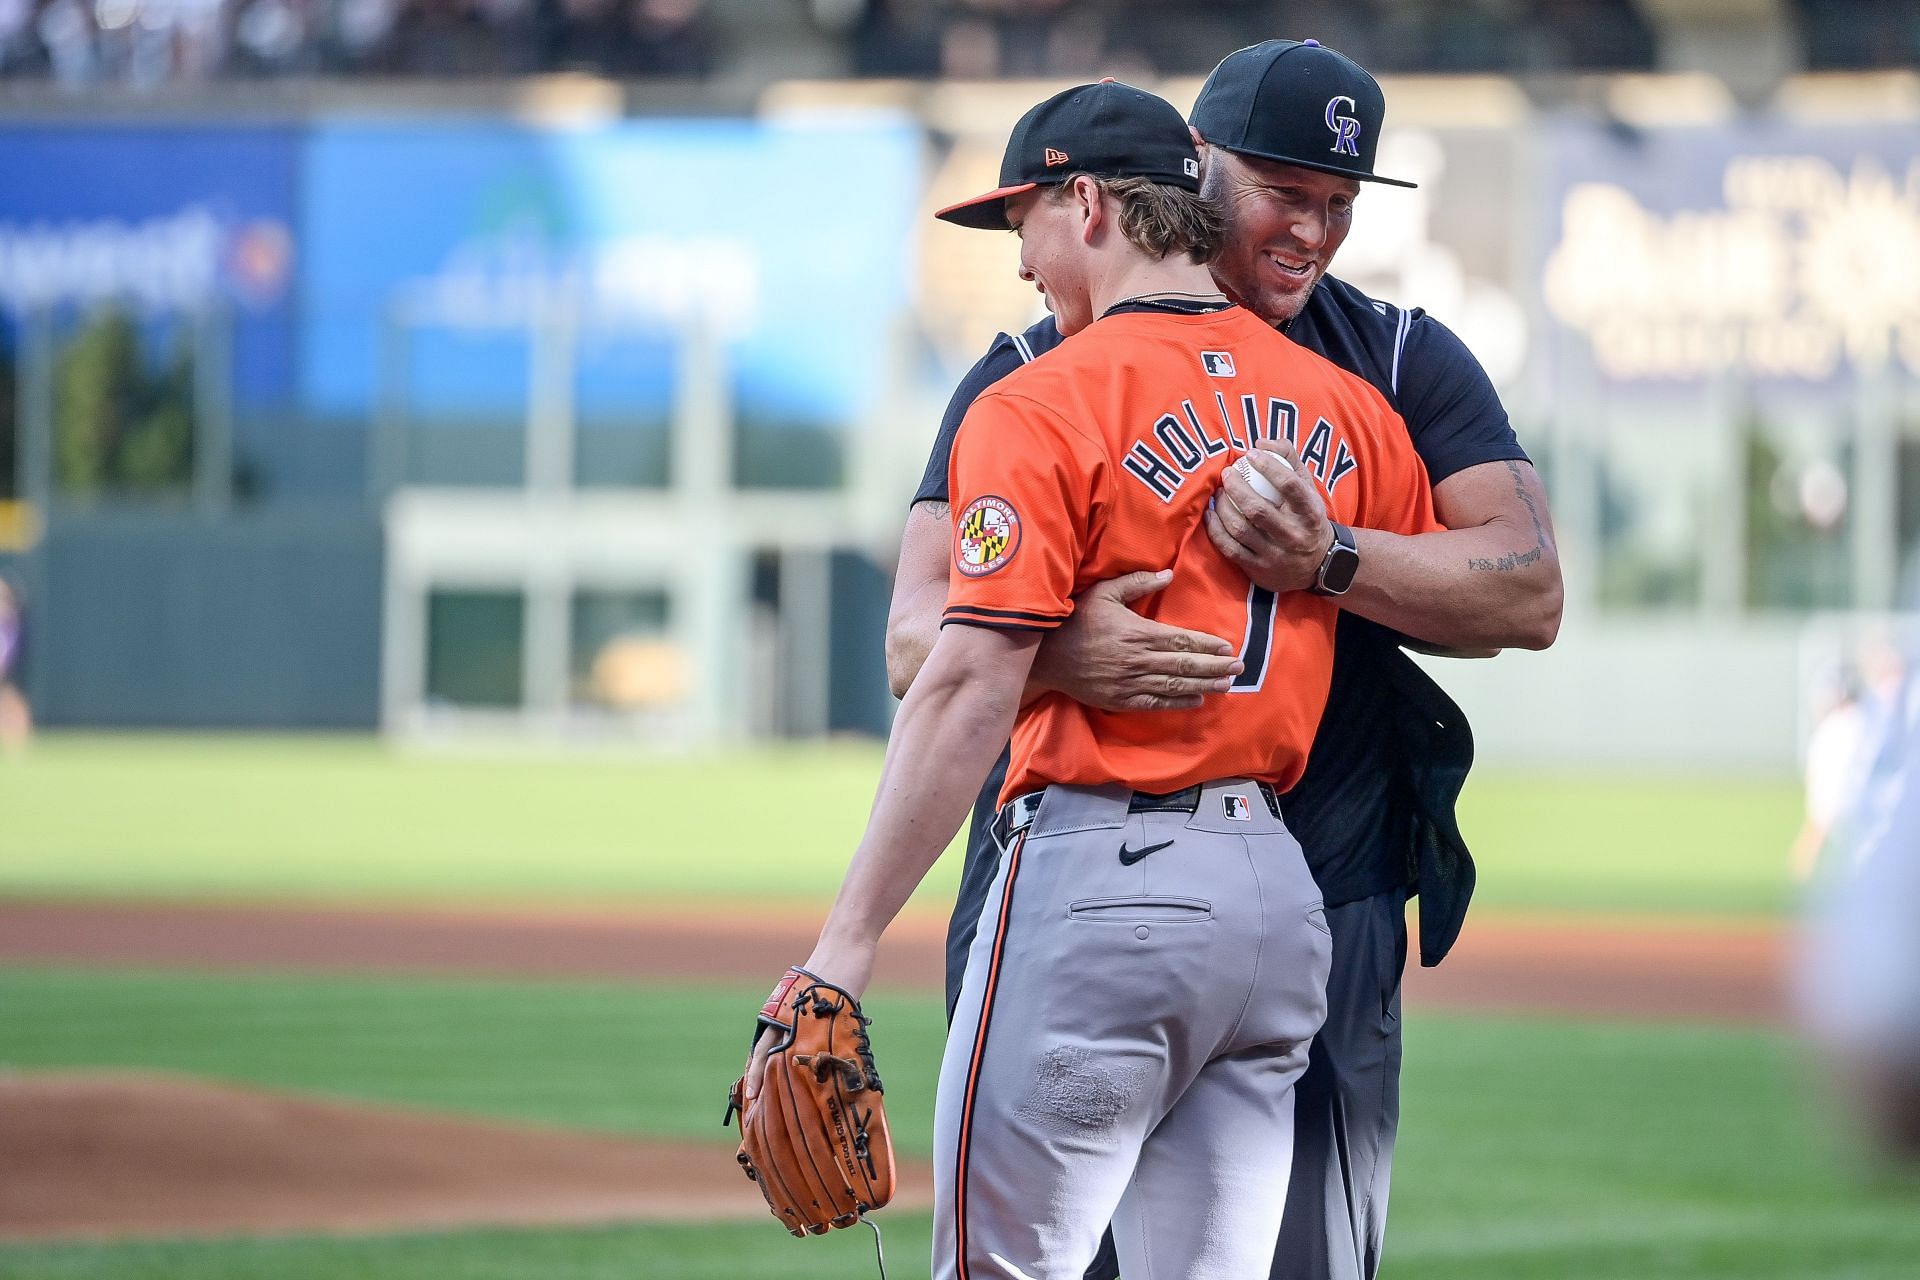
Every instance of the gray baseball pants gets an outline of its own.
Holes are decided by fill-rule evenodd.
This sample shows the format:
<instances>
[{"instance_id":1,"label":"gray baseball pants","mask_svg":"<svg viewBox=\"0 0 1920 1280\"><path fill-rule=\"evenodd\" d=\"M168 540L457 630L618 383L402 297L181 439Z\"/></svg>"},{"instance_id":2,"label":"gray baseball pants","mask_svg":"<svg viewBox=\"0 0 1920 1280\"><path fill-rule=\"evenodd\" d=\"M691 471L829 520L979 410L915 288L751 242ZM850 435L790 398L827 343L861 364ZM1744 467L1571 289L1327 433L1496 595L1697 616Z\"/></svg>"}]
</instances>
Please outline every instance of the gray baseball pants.
<instances>
[{"instance_id":1,"label":"gray baseball pants","mask_svg":"<svg viewBox=\"0 0 1920 1280\"><path fill-rule=\"evenodd\" d=\"M1024 831L1006 830L999 872L987 894L950 1031L936 1101L935 1280L1080 1280L1111 1220L1123 1274L1131 1280L1264 1280L1272 1263L1293 1159L1293 1091L1323 1017L1332 944L1317 888L1296 843L1252 782L1230 780L1201 787L1188 810L1146 807L1124 788L1050 787Z\"/></svg>"}]
</instances>

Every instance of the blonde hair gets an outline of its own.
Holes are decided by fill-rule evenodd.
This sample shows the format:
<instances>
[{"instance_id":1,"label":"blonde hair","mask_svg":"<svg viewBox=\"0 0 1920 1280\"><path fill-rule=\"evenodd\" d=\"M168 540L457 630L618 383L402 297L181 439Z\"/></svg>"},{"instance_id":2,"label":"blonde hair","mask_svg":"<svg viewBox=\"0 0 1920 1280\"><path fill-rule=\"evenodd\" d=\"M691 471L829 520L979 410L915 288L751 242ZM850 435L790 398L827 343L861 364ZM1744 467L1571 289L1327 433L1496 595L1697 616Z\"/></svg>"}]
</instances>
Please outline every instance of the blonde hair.
<instances>
[{"instance_id":1,"label":"blonde hair","mask_svg":"<svg viewBox=\"0 0 1920 1280\"><path fill-rule=\"evenodd\" d=\"M1183 252L1195 263L1204 265L1215 257L1224 241L1225 219L1217 203L1209 197L1145 177L1106 177L1078 172L1051 189L1050 198L1063 200L1077 177L1091 178L1105 195L1113 197L1119 206L1119 227L1129 243L1158 260Z\"/></svg>"}]
</instances>

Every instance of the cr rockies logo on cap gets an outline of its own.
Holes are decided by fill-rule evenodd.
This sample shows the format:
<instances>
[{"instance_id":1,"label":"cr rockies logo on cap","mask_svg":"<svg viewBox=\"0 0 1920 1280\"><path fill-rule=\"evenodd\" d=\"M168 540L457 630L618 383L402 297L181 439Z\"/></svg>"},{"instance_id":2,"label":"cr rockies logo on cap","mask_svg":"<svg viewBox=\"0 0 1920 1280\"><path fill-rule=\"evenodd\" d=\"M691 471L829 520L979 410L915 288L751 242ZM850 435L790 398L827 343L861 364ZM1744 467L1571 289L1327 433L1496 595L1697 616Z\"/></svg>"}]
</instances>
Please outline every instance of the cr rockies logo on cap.
<instances>
[{"instance_id":1,"label":"cr rockies logo on cap","mask_svg":"<svg viewBox=\"0 0 1920 1280\"><path fill-rule=\"evenodd\" d=\"M1330 150L1338 155L1342 153L1359 157L1358 138L1362 124L1355 116L1338 113L1342 104L1350 111L1356 109L1357 104L1352 97L1342 95L1329 99L1325 109L1325 121L1328 128L1335 133L1335 141Z\"/></svg>"}]
</instances>

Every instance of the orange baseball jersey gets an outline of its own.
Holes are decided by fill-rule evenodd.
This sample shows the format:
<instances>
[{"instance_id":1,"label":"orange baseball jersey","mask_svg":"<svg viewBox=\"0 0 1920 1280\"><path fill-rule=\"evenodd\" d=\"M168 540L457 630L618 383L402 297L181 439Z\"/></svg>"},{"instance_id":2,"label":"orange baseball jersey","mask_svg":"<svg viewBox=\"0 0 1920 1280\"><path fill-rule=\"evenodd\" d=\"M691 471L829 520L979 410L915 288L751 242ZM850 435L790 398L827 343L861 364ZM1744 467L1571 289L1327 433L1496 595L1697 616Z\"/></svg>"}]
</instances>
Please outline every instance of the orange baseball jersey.
<instances>
[{"instance_id":1,"label":"orange baseball jersey","mask_svg":"<svg viewBox=\"0 0 1920 1280\"><path fill-rule=\"evenodd\" d=\"M1051 693L1026 705L1016 723L1003 800L1053 783L1116 784L1162 793L1219 778L1250 777L1287 789L1300 777L1323 710L1331 677L1337 603L1302 591L1278 595L1257 587L1213 546L1202 519L1224 470L1260 439L1288 439L1321 489L1331 518L1345 524L1408 534L1437 530L1428 478L1402 421L1370 384L1287 340L1251 313L1234 307L1201 315L1140 310L1109 315L994 385L973 403L958 434L948 470L954 530L950 591L942 622L1024 630L1056 628L1072 613L1074 595L1099 581L1140 570L1173 569L1171 585L1132 606L1150 619L1239 641L1244 670L1229 693L1210 696L1194 710L1108 713Z\"/></svg>"}]
</instances>

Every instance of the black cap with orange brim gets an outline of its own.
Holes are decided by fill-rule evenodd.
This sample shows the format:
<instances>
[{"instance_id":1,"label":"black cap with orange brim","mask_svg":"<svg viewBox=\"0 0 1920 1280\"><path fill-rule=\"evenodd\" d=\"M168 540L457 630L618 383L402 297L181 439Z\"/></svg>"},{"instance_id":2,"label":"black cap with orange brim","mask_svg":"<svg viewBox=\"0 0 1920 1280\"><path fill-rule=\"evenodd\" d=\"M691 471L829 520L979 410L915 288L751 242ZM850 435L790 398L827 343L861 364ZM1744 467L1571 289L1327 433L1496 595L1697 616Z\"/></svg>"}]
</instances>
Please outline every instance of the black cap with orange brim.
<instances>
[{"instance_id":1,"label":"black cap with orange brim","mask_svg":"<svg viewBox=\"0 0 1920 1280\"><path fill-rule=\"evenodd\" d=\"M1013 128L1001 167L996 189L939 210L935 217L958 225L983 229L1009 229L1005 208L1007 198L1084 172L1099 177L1139 177L1197 192L1199 188L1199 162L1186 122L1170 103L1143 90L1110 79L1065 90L1030 109Z\"/></svg>"}]
</instances>

